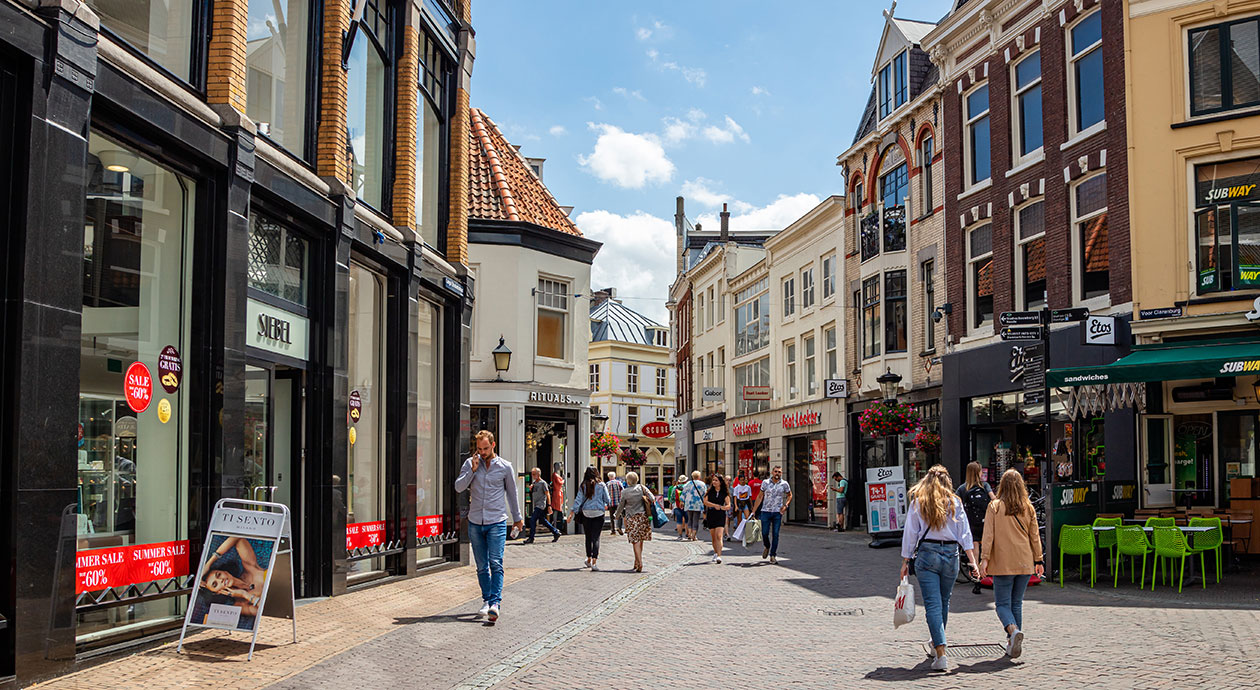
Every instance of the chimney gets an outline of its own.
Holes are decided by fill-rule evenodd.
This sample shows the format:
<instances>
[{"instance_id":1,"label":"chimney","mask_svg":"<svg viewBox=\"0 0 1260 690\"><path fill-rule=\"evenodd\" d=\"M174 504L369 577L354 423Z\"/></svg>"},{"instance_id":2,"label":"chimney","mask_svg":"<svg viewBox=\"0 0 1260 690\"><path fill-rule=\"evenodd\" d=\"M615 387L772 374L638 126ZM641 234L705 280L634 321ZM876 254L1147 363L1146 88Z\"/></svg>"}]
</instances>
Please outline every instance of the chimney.
<instances>
[{"instance_id":1,"label":"chimney","mask_svg":"<svg viewBox=\"0 0 1260 690\"><path fill-rule=\"evenodd\" d=\"M729 241L729 223L730 215L727 209L727 204L723 202L723 207L720 216L720 241L724 244Z\"/></svg>"},{"instance_id":2,"label":"chimney","mask_svg":"<svg viewBox=\"0 0 1260 690\"><path fill-rule=\"evenodd\" d=\"M685 230L684 199L681 195L676 198L676 212L674 217L676 230L676 275L680 275L684 272L685 262L685 249L686 243Z\"/></svg>"}]
</instances>

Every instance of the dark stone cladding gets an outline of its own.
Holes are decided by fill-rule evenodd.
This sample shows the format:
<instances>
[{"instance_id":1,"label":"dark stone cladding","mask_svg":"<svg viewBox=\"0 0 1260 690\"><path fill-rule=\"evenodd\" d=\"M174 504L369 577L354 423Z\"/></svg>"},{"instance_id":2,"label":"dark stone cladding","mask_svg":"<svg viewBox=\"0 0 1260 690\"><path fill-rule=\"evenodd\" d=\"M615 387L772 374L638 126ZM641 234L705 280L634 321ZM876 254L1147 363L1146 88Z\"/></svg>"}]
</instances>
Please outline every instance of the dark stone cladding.
<instances>
[{"instance_id":1,"label":"dark stone cladding","mask_svg":"<svg viewBox=\"0 0 1260 690\"><path fill-rule=\"evenodd\" d=\"M592 240L531 223L474 218L469 220L469 244L477 244L517 246L588 264L592 263L602 244Z\"/></svg>"}]
</instances>

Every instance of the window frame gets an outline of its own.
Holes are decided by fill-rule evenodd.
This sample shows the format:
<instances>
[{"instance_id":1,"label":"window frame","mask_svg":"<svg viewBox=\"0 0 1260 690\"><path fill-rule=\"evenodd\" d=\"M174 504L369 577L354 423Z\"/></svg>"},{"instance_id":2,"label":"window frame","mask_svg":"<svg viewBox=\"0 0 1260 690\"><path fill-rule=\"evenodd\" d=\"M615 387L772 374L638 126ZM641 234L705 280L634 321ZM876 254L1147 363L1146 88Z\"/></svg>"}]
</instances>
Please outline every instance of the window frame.
<instances>
[{"instance_id":1,"label":"window frame","mask_svg":"<svg viewBox=\"0 0 1260 690\"><path fill-rule=\"evenodd\" d=\"M802 336L802 354L804 362L802 374L804 379L802 389L806 398L816 395L818 391L817 370L817 343L814 332L810 332Z\"/></svg>"},{"instance_id":2,"label":"window frame","mask_svg":"<svg viewBox=\"0 0 1260 690\"><path fill-rule=\"evenodd\" d=\"M786 393L789 400L795 400L798 396L799 388L795 385L797 381L796 374L797 360L796 343L795 338L783 341L783 348L785 367L785 371Z\"/></svg>"},{"instance_id":3,"label":"window frame","mask_svg":"<svg viewBox=\"0 0 1260 690\"><path fill-rule=\"evenodd\" d=\"M1044 241L1047 235L1045 228L1044 215L1045 197L1038 197L1014 209L1013 214L1013 224L1014 228L1013 237L1015 245L1014 253L1015 301L1018 310L1029 311L1040 310L1048 304L1048 274L1042 278L1046 284L1044 301L1040 305L1032 306L1028 303L1026 291L1028 282L1026 274L1027 270L1024 247L1040 239L1043 240L1043 268L1045 263L1044 255L1045 251ZM1043 220L1041 233L1022 239L1022 212L1041 203L1043 211Z\"/></svg>"},{"instance_id":4,"label":"window frame","mask_svg":"<svg viewBox=\"0 0 1260 690\"><path fill-rule=\"evenodd\" d=\"M936 308L935 295L935 259L927 259L920 264L920 277L923 285L924 315L924 352L935 352L935 324L934 313Z\"/></svg>"},{"instance_id":5,"label":"window frame","mask_svg":"<svg viewBox=\"0 0 1260 690\"><path fill-rule=\"evenodd\" d=\"M763 277L749 286L738 291L735 296L735 357L753 353L769 346L770 342L769 327L769 313L770 295L768 278ZM742 331L739 326L741 311L744 312L745 325ZM756 341L751 339L755 333Z\"/></svg>"},{"instance_id":6,"label":"window frame","mask_svg":"<svg viewBox=\"0 0 1260 690\"><path fill-rule=\"evenodd\" d=\"M350 57L360 33L366 34L370 48L376 50L384 63L386 97L383 106L383 130L381 154L383 171L381 181L381 208L376 207L368 201L359 197L352 179L350 187L357 201L386 219L392 219L393 188L396 153L396 125L398 98L397 71L398 57L402 54L401 45L403 31L398 31L401 15L397 4L391 0L356 0L363 5L362 15L357 19L352 19L349 29L345 33L342 49L341 66L349 78L349 65ZM375 18L385 23L385 36L379 36L371 24L373 19L367 11L368 7L384 5L384 12L378 12ZM319 19L322 28L322 10ZM347 99L350 92L347 81ZM347 140L347 150L351 146Z\"/></svg>"},{"instance_id":7,"label":"window frame","mask_svg":"<svg viewBox=\"0 0 1260 690\"><path fill-rule=\"evenodd\" d=\"M191 32L192 39L189 46L188 78L181 77L149 55L142 49L129 41L117 30L111 27L112 21L106 21L101 12L91 1L85 3L99 17L99 32L107 35L113 42L143 62L183 87L192 91L204 101L208 93L208 61L211 38L212 12L213 0L191 0ZM322 29L322 9L319 14L319 24ZM316 23L314 11L313 7L312 24Z\"/></svg>"},{"instance_id":8,"label":"window frame","mask_svg":"<svg viewBox=\"0 0 1260 690\"><path fill-rule=\"evenodd\" d=\"M1111 304L1110 293L1110 229L1108 229L1108 265L1109 283L1108 292L1087 298L1084 292L1085 267L1084 242L1080 234L1081 226L1092 219L1109 213L1109 202L1100 209L1093 210L1084 216L1080 216L1078 211L1077 192L1084 184L1101 176L1105 177L1108 172L1104 169L1074 180L1068 189L1070 209L1069 228L1071 234L1072 252L1072 295L1074 304L1103 306ZM1109 190L1104 181L1104 190Z\"/></svg>"},{"instance_id":9,"label":"window frame","mask_svg":"<svg viewBox=\"0 0 1260 690\"><path fill-rule=\"evenodd\" d=\"M888 354L903 353L908 352L910 345L908 296L909 288L907 271L903 269L897 269L883 272L883 304L884 352ZM893 341L890 337L894 332L898 332L905 337L905 346L894 349ZM896 295L892 291L892 281L899 273L901 280L901 293ZM900 307L900 323L894 323L898 304Z\"/></svg>"},{"instance_id":10,"label":"window frame","mask_svg":"<svg viewBox=\"0 0 1260 690\"><path fill-rule=\"evenodd\" d=\"M1105 106L1100 120L1084 127L1080 127L1080 86L1077 82L1076 65L1095 50L1102 50L1103 38L1106 34L1106 28L1102 27L1101 8L1096 6L1092 11L1083 13L1064 29L1064 45L1066 54L1067 102L1069 133L1073 137L1088 131L1092 128L1105 126L1106 121ZM1083 23L1099 14L1100 31L1098 40L1076 51L1073 42L1072 32ZM1099 86L1105 92L1105 83Z\"/></svg>"},{"instance_id":11,"label":"window frame","mask_svg":"<svg viewBox=\"0 0 1260 690\"><path fill-rule=\"evenodd\" d=\"M963 137L964 191L969 190L982 184L986 181L992 179L992 143L991 94L988 90L989 85L987 80L973 86L963 94L961 105L963 109ZM973 128L979 125L981 120L987 120L988 130L987 134L989 155L990 159L987 163L988 169L987 175L982 178L976 178L974 145L972 141L974 137ZM986 105L983 111L975 115L971 113L969 99L981 89L986 89Z\"/></svg>"},{"instance_id":12,"label":"window frame","mask_svg":"<svg viewBox=\"0 0 1260 690\"><path fill-rule=\"evenodd\" d=\"M596 392L600 391L601 379L600 363L593 363L589 365L588 377L589 389L592 392Z\"/></svg>"},{"instance_id":13,"label":"window frame","mask_svg":"<svg viewBox=\"0 0 1260 690\"><path fill-rule=\"evenodd\" d=\"M908 50L902 50L881 67L877 74L877 98L879 110L879 120L885 119L909 101L908 93L909 87L908 80Z\"/></svg>"},{"instance_id":14,"label":"window frame","mask_svg":"<svg viewBox=\"0 0 1260 690\"><path fill-rule=\"evenodd\" d=\"M881 345L880 298L882 286L882 274L877 273L862 280L859 290L861 296L860 309L860 340L861 352L863 360L879 357L881 353Z\"/></svg>"},{"instance_id":15,"label":"window frame","mask_svg":"<svg viewBox=\"0 0 1260 690\"><path fill-rule=\"evenodd\" d=\"M935 213L935 206L933 202L933 180L934 136L930 134L922 138L919 145L920 165L920 191L922 211L919 217L925 217Z\"/></svg>"},{"instance_id":16,"label":"window frame","mask_svg":"<svg viewBox=\"0 0 1260 690\"><path fill-rule=\"evenodd\" d=\"M538 278L539 284L535 291L535 318L534 353L536 358L547 360L568 362L572 356L571 349L569 345L572 322L573 297L571 289L572 285L570 281L557 277L539 274ZM539 317L543 311L561 314L563 319L561 338L562 357L557 358L546 355L540 353L539 342ZM559 296L563 297L566 306L563 308L542 304L543 298L547 296L554 297ZM548 283L566 288L564 292L558 295L546 291L545 286Z\"/></svg>"},{"instance_id":17,"label":"window frame","mask_svg":"<svg viewBox=\"0 0 1260 690\"><path fill-rule=\"evenodd\" d=\"M880 195L880 221L878 229L881 253L887 253L907 250L908 225L907 220L910 216L910 200L909 161L904 159L887 172L882 172L879 177ZM900 222L900 246L895 246L890 240L890 223ZM890 190L895 201L899 189L902 204L889 207L887 203ZM901 208L899 221L892 216L896 208Z\"/></svg>"},{"instance_id":18,"label":"window frame","mask_svg":"<svg viewBox=\"0 0 1260 690\"><path fill-rule=\"evenodd\" d=\"M833 323L823 328L823 344L826 379L834 379L839 378L839 369L840 363L838 357L838 329L836 324Z\"/></svg>"},{"instance_id":19,"label":"window frame","mask_svg":"<svg viewBox=\"0 0 1260 690\"><path fill-rule=\"evenodd\" d=\"M994 329L995 317L994 308L990 306L990 314L987 321L976 322L980 297L978 292L979 288L976 273L978 264L989 259L991 272L994 255L992 244L992 225L991 218L965 229L965 243L967 306L967 333L972 334L990 332ZM972 245L973 233L987 226L990 232L990 246L988 251L979 256L973 256Z\"/></svg>"},{"instance_id":20,"label":"window frame","mask_svg":"<svg viewBox=\"0 0 1260 690\"><path fill-rule=\"evenodd\" d=\"M657 366L655 378L656 394L657 396L664 397L668 395L667 369Z\"/></svg>"},{"instance_id":21,"label":"window frame","mask_svg":"<svg viewBox=\"0 0 1260 690\"><path fill-rule=\"evenodd\" d=\"M1025 139L1027 134L1024 130L1023 116L1024 98L1034 90L1039 92L1038 100L1040 106L1045 92L1042 88L1043 74L1040 63L1041 59L1039 47L1022 56L1010 66L1011 120L1012 165L1018 165L1034 159L1040 155L1044 155L1044 132L1043 107L1037 109L1037 120L1040 127L1041 142L1036 148L1025 151ZM1039 63L1037 77L1023 87L1019 86L1019 66L1033 58L1037 58Z\"/></svg>"},{"instance_id":22,"label":"window frame","mask_svg":"<svg viewBox=\"0 0 1260 690\"><path fill-rule=\"evenodd\" d=\"M639 393L639 372L637 364L627 364L627 392L632 393Z\"/></svg>"},{"instance_id":23,"label":"window frame","mask_svg":"<svg viewBox=\"0 0 1260 690\"><path fill-rule=\"evenodd\" d=\"M822 257L822 302L826 302L835 298L837 292L836 287L836 267L838 256L835 252Z\"/></svg>"},{"instance_id":24,"label":"window frame","mask_svg":"<svg viewBox=\"0 0 1260 690\"><path fill-rule=\"evenodd\" d=\"M814 267L810 266L802 269L800 273L801 283L801 305L802 309L811 309L815 304L815 294Z\"/></svg>"},{"instance_id":25,"label":"window frame","mask_svg":"<svg viewBox=\"0 0 1260 690\"><path fill-rule=\"evenodd\" d=\"M638 425L639 419L639 405L627 405L627 430L628 434L637 434L639 429Z\"/></svg>"},{"instance_id":26,"label":"window frame","mask_svg":"<svg viewBox=\"0 0 1260 690\"><path fill-rule=\"evenodd\" d=\"M783 299L783 313L785 318L793 316L796 311L795 294L795 276L789 276L782 281Z\"/></svg>"},{"instance_id":27,"label":"window frame","mask_svg":"<svg viewBox=\"0 0 1260 690\"><path fill-rule=\"evenodd\" d=\"M1195 117L1245 109L1260 106L1260 98L1254 101L1232 105L1233 95L1232 61L1229 50L1226 31L1239 24L1256 23L1260 33L1260 15L1253 15L1245 18L1187 28L1184 33L1186 43L1187 75L1187 101L1189 108L1190 117ZM1214 108L1195 108L1195 90L1196 84L1192 34L1216 30L1218 51L1216 67L1219 71L1221 82L1221 105Z\"/></svg>"}]
</instances>

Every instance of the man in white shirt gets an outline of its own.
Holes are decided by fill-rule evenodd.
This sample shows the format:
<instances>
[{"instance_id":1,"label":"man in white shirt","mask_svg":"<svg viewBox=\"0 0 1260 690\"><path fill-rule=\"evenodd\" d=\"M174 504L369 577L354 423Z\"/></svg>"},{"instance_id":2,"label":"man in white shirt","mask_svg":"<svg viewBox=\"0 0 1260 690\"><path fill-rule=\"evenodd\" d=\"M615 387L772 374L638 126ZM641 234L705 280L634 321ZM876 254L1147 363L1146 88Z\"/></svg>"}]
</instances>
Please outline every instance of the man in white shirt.
<instances>
[{"instance_id":1,"label":"man in white shirt","mask_svg":"<svg viewBox=\"0 0 1260 690\"><path fill-rule=\"evenodd\" d=\"M779 543L779 533L782 522L792 498L791 486L782 478L782 470L780 466L774 466L770 479L762 482L759 495L753 507L754 514L758 514L761 521L764 550L762 558L769 557L770 564L777 564L777 551Z\"/></svg>"},{"instance_id":2,"label":"man in white shirt","mask_svg":"<svg viewBox=\"0 0 1260 690\"><path fill-rule=\"evenodd\" d=\"M476 562L479 582L484 604L478 613L493 623L499 618L504 575L503 558L507 533L507 519L510 511L516 530L524 527L517 492L516 475L511 464L496 454L493 433L483 429L475 435L476 453L465 461L455 483L456 492L471 491L468 518L471 549Z\"/></svg>"}]
</instances>

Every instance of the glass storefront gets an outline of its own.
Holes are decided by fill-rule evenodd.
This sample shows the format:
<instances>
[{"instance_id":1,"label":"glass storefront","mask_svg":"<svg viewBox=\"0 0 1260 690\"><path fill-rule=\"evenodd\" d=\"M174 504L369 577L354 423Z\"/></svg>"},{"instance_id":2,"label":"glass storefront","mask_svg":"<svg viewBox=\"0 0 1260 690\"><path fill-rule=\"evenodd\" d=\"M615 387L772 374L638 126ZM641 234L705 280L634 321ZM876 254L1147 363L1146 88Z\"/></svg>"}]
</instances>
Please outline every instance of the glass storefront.
<instances>
[{"instance_id":1,"label":"glass storefront","mask_svg":"<svg viewBox=\"0 0 1260 690\"><path fill-rule=\"evenodd\" d=\"M751 441L734 443L732 449L736 459L736 471L745 481L755 475L763 479L769 476L770 467L769 456L769 440L755 440Z\"/></svg>"},{"instance_id":2,"label":"glass storefront","mask_svg":"<svg viewBox=\"0 0 1260 690\"><path fill-rule=\"evenodd\" d=\"M723 442L711 442L696 444L697 466L706 478L717 472L727 473L724 446Z\"/></svg>"},{"instance_id":3,"label":"glass storefront","mask_svg":"<svg viewBox=\"0 0 1260 690\"><path fill-rule=\"evenodd\" d=\"M88 179L83 244L83 293L78 430L78 591L80 606L110 600L109 589L119 594L154 580L137 572L115 572L90 566L119 558L129 561L136 545L167 545L187 551L188 497L188 394L189 312L193 273L193 214L196 192L195 182L93 129L89 136ZM80 642L90 641L103 632L137 629L181 616L186 599L182 596L79 611L77 632Z\"/></svg>"},{"instance_id":4,"label":"glass storefront","mask_svg":"<svg viewBox=\"0 0 1260 690\"><path fill-rule=\"evenodd\" d=\"M435 529L439 533L453 529L443 523L442 495L444 483L440 446L441 413L439 372L441 359L441 313L439 308L427 301L416 301L418 337L416 350L417 386L417 448L416 499L417 533L419 539L430 538ZM441 556L440 546L417 547L417 561L423 561Z\"/></svg>"},{"instance_id":5,"label":"glass storefront","mask_svg":"<svg viewBox=\"0 0 1260 690\"><path fill-rule=\"evenodd\" d=\"M966 401L969 454L963 464L973 461L979 462L985 472L985 480L995 485L1004 471L1014 468L1022 472L1026 484L1038 491L1053 471L1056 482L1083 479L1104 479L1106 470L1103 416L1083 418L1072 421L1067 415L1062 401L1056 398L1052 405L1051 450L1049 465L1046 460L1044 413L1044 405L1026 405L1021 391L974 398Z\"/></svg>"},{"instance_id":6,"label":"glass storefront","mask_svg":"<svg viewBox=\"0 0 1260 690\"><path fill-rule=\"evenodd\" d=\"M794 497L790 509L788 520L827 523L827 496L828 468L827 444L824 432L785 438L788 462L784 468L785 478L789 483Z\"/></svg>"},{"instance_id":7,"label":"glass storefront","mask_svg":"<svg viewBox=\"0 0 1260 690\"><path fill-rule=\"evenodd\" d=\"M352 260L349 275L348 362L351 425L349 436L347 494L347 548L353 549L374 547L384 542L386 487L386 426L385 422L386 366L386 324L385 319L387 299L386 277ZM351 576L382 571L384 558L378 557L351 561Z\"/></svg>"},{"instance_id":8,"label":"glass storefront","mask_svg":"<svg viewBox=\"0 0 1260 690\"><path fill-rule=\"evenodd\" d=\"M1260 410L1223 410L1181 414L1154 414L1142 416L1144 506L1155 507L1178 505L1226 507L1231 499L1230 479L1257 477L1257 459L1260 455Z\"/></svg>"}]
</instances>

